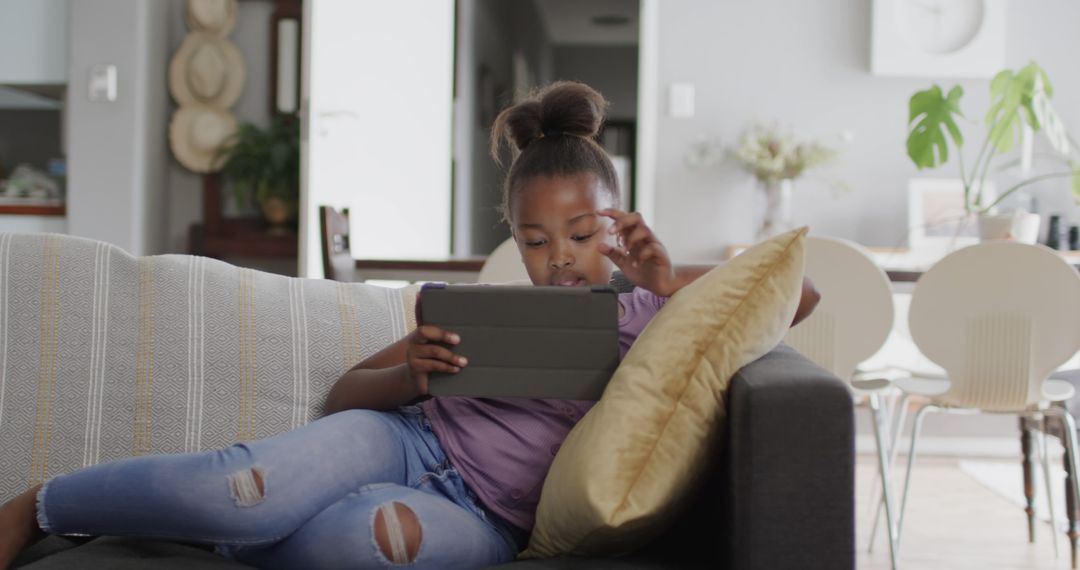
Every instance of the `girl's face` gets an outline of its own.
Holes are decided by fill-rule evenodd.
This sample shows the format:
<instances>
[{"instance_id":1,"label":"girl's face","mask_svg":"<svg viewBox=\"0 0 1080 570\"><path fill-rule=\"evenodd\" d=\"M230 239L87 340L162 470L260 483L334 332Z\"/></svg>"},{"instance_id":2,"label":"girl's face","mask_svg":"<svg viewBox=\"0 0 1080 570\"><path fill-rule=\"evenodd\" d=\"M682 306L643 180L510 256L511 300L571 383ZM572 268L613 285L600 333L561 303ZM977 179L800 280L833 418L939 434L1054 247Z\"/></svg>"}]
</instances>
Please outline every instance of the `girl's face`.
<instances>
[{"instance_id":1,"label":"girl's face","mask_svg":"<svg viewBox=\"0 0 1080 570\"><path fill-rule=\"evenodd\" d=\"M580 286L608 284L614 267L609 258L599 252L598 247L602 241L614 246L614 237L606 232L612 220L599 216L598 211L614 206L611 195L594 175L586 173L568 176L538 177L527 181L511 200L512 231L530 278L534 285Z\"/></svg>"}]
</instances>

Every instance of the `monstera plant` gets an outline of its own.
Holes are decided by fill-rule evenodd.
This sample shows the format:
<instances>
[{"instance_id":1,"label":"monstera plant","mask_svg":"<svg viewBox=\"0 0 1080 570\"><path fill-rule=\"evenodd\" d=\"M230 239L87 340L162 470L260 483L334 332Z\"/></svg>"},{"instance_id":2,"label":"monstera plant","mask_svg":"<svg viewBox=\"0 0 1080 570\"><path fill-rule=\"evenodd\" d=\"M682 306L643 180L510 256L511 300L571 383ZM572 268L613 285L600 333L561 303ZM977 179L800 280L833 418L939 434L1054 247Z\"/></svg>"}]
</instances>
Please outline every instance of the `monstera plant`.
<instances>
[{"instance_id":1,"label":"monstera plant","mask_svg":"<svg viewBox=\"0 0 1080 570\"><path fill-rule=\"evenodd\" d=\"M972 163L965 164L962 150L965 140L959 123L964 116L959 106L964 90L957 85L946 93L937 85L914 94L909 101L909 132L906 145L908 155L919 169L935 168L948 162L952 142L963 185L965 209L969 213L983 214L989 212L1004 199L1022 187L1044 180L1069 177L1074 198L1080 200L1080 152L1051 103L1053 88L1045 71L1034 62L1016 71L1004 70L997 74L991 82L991 106L985 115L986 137ZM1027 128L1044 135L1053 151L1052 156L1059 166L1052 171L1037 174L1016 183L994 197L984 194L987 178L998 156L1007 154L1018 146ZM1010 167L1019 160L998 164L998 169Z\"/></svg>"}]
</instances>

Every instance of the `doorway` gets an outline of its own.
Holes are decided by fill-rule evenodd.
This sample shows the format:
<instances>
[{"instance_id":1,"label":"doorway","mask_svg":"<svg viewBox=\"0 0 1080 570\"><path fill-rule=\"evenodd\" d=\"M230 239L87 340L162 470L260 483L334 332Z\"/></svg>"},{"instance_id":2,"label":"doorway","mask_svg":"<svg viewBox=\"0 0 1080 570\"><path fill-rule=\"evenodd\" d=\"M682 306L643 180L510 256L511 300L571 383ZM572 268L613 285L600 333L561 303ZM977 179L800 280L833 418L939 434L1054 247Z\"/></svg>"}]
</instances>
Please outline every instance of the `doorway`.
<instances>
[{"instance_id":1,"label":"doorway","mask_svg":"<svg viewBox=\"0 0 1080 570\"><path fill-rule=\"evenodd\" d=\"M583 81L600 91L611 104L599 141L611 155L619 175L624 209L636 208L636 166L638 118L639 0L458 0L456 17L455 112L453 195L453 251L455 255L486 255L511 235L499 214L504 170L495 164L488 152L491 123L499 111L526 96L531 90L559 79Z\"/></svg>"},{"instance_id":2,"label":"doorway","mask_svg":"<svg viewBox=\"0 0 1080 570\"><path fill-rule=\"evenodd\" d=\"M437 259L488 254L510 235L498 212L504 173L488 155L490 125L500 110L530 90L558 79L576 79L594 86L611 101L608 125L599 140L611 151L622 177L625 206L650 214L655 96L654 80L656 0L460 0L444 3L410 0L376 3L323 0L304 3L301 116L302 138L299 263L301 276L321 276L316 214L320 205L346 208L362 216L352 221L353 257L369 259Z\"/></svg>"}]
</instances>

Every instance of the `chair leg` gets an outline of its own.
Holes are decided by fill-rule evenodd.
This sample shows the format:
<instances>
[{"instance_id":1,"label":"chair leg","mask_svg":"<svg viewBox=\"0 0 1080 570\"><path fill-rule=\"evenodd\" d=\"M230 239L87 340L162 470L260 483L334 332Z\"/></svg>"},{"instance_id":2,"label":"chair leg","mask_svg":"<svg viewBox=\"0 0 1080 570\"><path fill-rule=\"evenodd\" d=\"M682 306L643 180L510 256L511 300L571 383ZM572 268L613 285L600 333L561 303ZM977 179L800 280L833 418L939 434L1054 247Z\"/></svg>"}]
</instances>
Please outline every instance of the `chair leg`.
<instances>
[{"instance_id":1,"label":"chair leg","mask_svg":"<svg viewBox=\"0 0 1080 570\"><path fill-rule=\"evenodd\" d=\"M906 508L907 499L910 489L910 483L913 464L917 449L917 443L924 418L926 413L939 410L940 408L933 404L926 404L917 412L914 421L911 436L911 442L907 464L900 508L896 526L896 534L897 548L901 546L902 531Z\"/></svg>"},{"instance_id":2,"label":"chair leg","mask_svg":"<svg viewBox=\"0 0 1080 570\"><path fill-rule=\"evenodd\" d=\"M1029 543L1035 543L1035 499L1032 457L1032 431L1028 423L1028 418L1021 416L1019 420L1022 455L1022 465L1025 502L1025 511L1027 515Z\"/></svg>"},{"instance_id":3,"label":"chair leg","mask_svg":"<svg viewBox=\"0 0 1080 570\"><path fill-rule=\"evenodd\" d=\"M1060 556L1058 535L1060 528L1054 503L1051 479L1048 446L1048 421L1046 416L1042 414L1041 421L1041 430L1039 436L1039 454L1043 472L1046 491L1047 507L1050 509L1052 542L1055 554L1055 559Z\"/></svg>"},{"instance_id":4,"label":"chair leg","mask_svg":"<svg viewBox=\"0 0 1080 570\"><path fill-rule=\"evenodd\" d=\"M1073 480L1076 476L1072 468L1073 463L1072 454L1068 445L1063 445L1065 452L1063 459L1064 467L1066 474L1065 484L1066 512L1068 522L1067 535L1070 541L1071 567L1076 570L1078 561L1077 550L1079 533L1077 526L1077 496L1074 491ZM1060 426L1062 443L1065 443L1064 431L1066 427L1062 421Z\"/></svg>"},{"instance_id":5,"label":"chair leg","mask_svg":"<svg viewBox=\"0 0 1080 570\"><path fill-rule=\"evenodd\" d=\"M875 472L875 476L871 486L872 494L870 503L875 505L873 514L871 531L869 537L867 552L873 555L877 531L879 525L881 513L883 509L884 497L880 493L881 486L879 485L880 479L880 468Z\"/></svg>"},{"instance_id":6,"label":"chair leg","mask_svg":"<svg viewBox=\"0 0 1080 570\"><path fill-rule=\"evenodd\" d=\"M892 408L892 419L890 431L889 458L888 465L894 465L898 454L899 444L899 439L903 429L909 399L909 395L905 393L899 399ZM877 494L877 479L873 482L874 493L870 504L876 504L869 541L868 552L872 554L878 527L884 505L884 497Z\"/></svg>"},{"instance_id":7,"label":"chair leg","mask_svg":"<svg viewBox=\"0 0 1080 570\"><path fill-rule=\"evenodd\" d=\"M1078 445L1076 429L1076 423L1072 415L1065 409L1052 406L1047 409L1045 413L1059 417L1065 425L1063 426L1066 455L1068 462L1067 473L1072 473L1068 480L1071 482L1070 489L1074 497L1080 497L1080 477L1078 477ZM1073 539L1073 546L1072 566L1076 569L1076 556L1075 539Z\"/></svg>"},{"instance_id":8,"label":"chair leg","mask_svg":"<svg viewBox=\"0 0 1080 570\"><path fill-rule=\"evenodd\" d=\"M897 534L894 525L893 504L891 490L891 467L888 461L889 450L887 446L885 430L887 430L888 420L882 412L879 394L872 394L870 402L873 415L873 424L878 454L879 470L881 474L882 495L883 499L886 519L886 527L889 544L891 568L895 570L898 566Z\"/></svg>"},{"instance_id":9,"label":"chair leg","mask_svg":"<svg viewBox=\"0 0 1080 570\"><path fill-rule=\"evenodd\" d=\"M868 549L868 553L873 553L873 549L876 535L877 527L883 505L884 496L881 493L881 472L880 467L874 471L874 477L870 485L871 497L868 504L873 511L873 522ZM877 416L874 410L873 395L867 396L867 403L870 408L872 425L876 429ZM881 412L891 418L891 408L886 404L881 407ZM875 450L878 443L875 438Z\"/></svg>"},{"instance_id":10,"label":"chair leg","mask_svg":"<svg viewBox=\"0 0 1080 570\"><path fill-rule=\"evenodd\" d=\"M907 407L909 402L910 396L906 393L901 397L894 413L894 422L892 427L890 445L890 464L894 463L898 454L898 444L905 423Z\"/></svg>"}]
</instances>

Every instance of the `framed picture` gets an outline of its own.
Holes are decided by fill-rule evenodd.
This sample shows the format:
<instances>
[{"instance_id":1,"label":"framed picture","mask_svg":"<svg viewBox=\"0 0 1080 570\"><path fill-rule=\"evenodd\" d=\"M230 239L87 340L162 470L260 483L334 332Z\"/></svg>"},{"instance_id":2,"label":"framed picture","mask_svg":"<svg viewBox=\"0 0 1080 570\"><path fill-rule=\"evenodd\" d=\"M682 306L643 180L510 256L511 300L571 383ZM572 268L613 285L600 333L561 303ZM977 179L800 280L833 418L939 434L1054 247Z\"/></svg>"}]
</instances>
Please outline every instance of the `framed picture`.
<instances>
[{"instance_id":1,"label":"framed picture","mask_svg":"<svg viewBox=\"0 0 1080 570\"><path fill-rule=\"evenodd\" d=\"M963 184L961 180L953 178L914 178L909 181L908 222L908 241L911 248L929 245L964 245L977 242L978 236L976 216L965 212L964 203ZM996 194L995 188L988 181L983 194L983 203L989 203Z\"/></svg>"}]
</instances>

